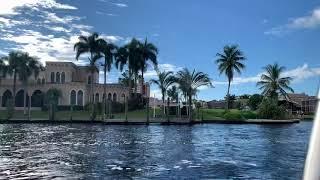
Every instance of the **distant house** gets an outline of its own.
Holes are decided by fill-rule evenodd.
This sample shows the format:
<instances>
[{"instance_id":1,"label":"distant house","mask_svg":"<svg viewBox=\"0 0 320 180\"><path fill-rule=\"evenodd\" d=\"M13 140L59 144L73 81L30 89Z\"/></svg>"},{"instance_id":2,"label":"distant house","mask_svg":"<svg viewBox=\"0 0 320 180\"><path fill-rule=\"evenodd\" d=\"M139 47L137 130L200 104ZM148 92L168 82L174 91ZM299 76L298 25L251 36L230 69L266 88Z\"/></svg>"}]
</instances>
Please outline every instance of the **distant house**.
<instances>
[{"instance_id":1,"label":"distant house","mask_svg":"<svg viewBox=\"0 0 320 180\"><path fill-rule=\"evenodd\" d=\"M226 101L224 100L211 100L213 101L208 101L207 104L208 108L213 109L224 109L226 106Z\"/></svg>"},{"instance_id":2,"label":"distant house","mask_svg":"<svg viewBox=\"0 0 320 180\"><path fill-rule=\"evenodd\" d=\"M280 96L279 101L280 103L285 105L286 109L290 112L294 114L300 114L298 113L308 114L313 113L315 112L318 100L317 100L316 96L310 96L304 93L299 94L295 93L292 93L288 94L288 96L290 98L286 99Z\"/></svg>"}]
</instances>

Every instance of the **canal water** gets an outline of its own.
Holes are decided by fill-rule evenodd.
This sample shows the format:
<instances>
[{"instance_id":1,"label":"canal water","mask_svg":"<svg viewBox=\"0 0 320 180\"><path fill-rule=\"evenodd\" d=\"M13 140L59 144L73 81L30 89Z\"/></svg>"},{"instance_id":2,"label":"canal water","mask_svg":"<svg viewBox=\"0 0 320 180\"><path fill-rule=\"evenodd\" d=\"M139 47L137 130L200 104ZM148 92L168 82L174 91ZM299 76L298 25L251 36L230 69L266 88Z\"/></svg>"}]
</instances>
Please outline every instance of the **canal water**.
<instances>
[{"instance_id":1,"label":"canal water","mask_svg":"<svg viewBox=\"0 0 320 180\"><path fill-rule=\"evenodd\" d=\"M108 179L228 179L301 179L310 134L312 126L312 121L305 121L298 124L284 125L246 125L208 124L189 126L168 126L152 125L148 126L140 125L123 126L119 125L79 124L0 124L0 179L30 178L85 179L103 178Z\"/></svg>"}]
</instances>

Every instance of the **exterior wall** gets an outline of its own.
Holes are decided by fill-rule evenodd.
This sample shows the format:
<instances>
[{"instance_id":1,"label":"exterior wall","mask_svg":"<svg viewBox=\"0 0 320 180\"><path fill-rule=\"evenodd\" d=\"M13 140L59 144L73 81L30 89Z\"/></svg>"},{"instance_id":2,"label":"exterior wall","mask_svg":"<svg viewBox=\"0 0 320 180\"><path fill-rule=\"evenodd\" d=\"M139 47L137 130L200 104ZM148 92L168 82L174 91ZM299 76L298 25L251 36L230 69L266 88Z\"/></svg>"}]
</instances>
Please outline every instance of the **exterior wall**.
<instances>
[{"instance_id":1,"label":"exterior wall","mask_svg":"<svg viewBox=\"0 0 320 180\"><path fill-rule=\"evenodd\" d=\"M90 86L88 83L88 76L91 74L88 72L86 67L79 67L70 62L47 62L45 71L40 72L38 79L30 78L28 85L27 92L31 99L32 94L39 89L43 93L47 92L51 88L55 88L61 91L63 95L59 99L59 105L71 105L70 95L72 90L76 91L77 96L79 91L83 91L83 105L89 102ZM129 96L129 89L119 84L106 84L106 98L110 92L112 99L114 95L117 102L124 102L125 98ZM9 76L2 80L0 88L0 107L1 109L3 97L2 99L4 91L9 90L13 94L12 87L13 89L13 78ZM97 71L94 75L95 79L94 88L94 94L99 94L99 102L103 102L102 101L104 90L104 84L98 84L99 76ZM26 88L22 86L17 77L16 93L22 89ZM58 71L60 75L60 82L57 82L56 75ZM62 82L62 73L66 74L65 75L65 82ZM51 74L54 73L54 82L51 82Z\"/></svg>"}]
</instances>

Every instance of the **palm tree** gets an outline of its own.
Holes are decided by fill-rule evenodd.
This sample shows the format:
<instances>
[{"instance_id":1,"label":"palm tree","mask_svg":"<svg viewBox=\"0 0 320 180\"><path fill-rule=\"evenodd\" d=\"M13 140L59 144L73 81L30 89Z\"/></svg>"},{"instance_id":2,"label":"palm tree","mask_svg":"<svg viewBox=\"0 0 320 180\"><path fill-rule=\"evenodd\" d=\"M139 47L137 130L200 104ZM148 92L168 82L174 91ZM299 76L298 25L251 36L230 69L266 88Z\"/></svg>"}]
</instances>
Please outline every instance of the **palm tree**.
<instances>
[{"instance_id":1,"label":"palm tree","mask_svg":"<svg viewBox=\"0 0 320 180\"><path fill-rule=\"evenodd\" d=\"M176 108L177 106L176 110L176 114L178 114L178 109L179 93L177 88L174 84L167 92L169 98L170 96L171 100L176 102Z\"/></svg>"},{"instance_id":2,"label":"palm tree","mask_svg":"<svg viewBox=\"0 0 320 180\"><path fill-rule=\"evenodd\" d=\"M217 55L215 55L219 58L215 61L218 65L218 70L220 71L220 75L223 73L227 76L228 80L227 98L226 109L229 109L229 101L230 89L230 85L233 80L235 72L241 74L241 69L242 71L245 67L245 65L241 62L245 60L245 56L244 56L242 51L235 45L231 45L231 46L226 45L223 50L223 53L217 53Z\"/></svg>"},{"instance_id":3,"label":"palm tree","mask_svg":"<svg viewBox=\"0 0 320 180\"><path fill-rule=\"evenodd\" d=\"M22 66L21 67L21 62L23 62L23 58L25 53L21 51L11 51L8 56L7 56L2 59L8 63L8 64L6 68L8 74L12 76L13 76L13 102L15 102L16 93L16 89L17 75L21 70ZM14 106L12 107L15 107L15 103Z\"/></svg>"},{"instance_id":4,"label":"palm tree","mask_svg":"<svg viewBox=\"0 0 320 180\"><path fill-rule=\"evenodd\" d=\"M104 64L102 64L104 71L104 91L105 97L103 101L104 101L104 115L106 115L107 108L106 103L107 105L106 90L106 78L107 80L106 73L109 72L110 72L116 52L117 48L116 45L113 44L105 41L106 42L102 42L102 46L103 50L102 52L104 56Z\"/></svg>"},{"instance_id":5,"label":"palm tree","mask_svg":"<svg viewBox=\"0 0 320 180\"><path fill-rule=\"evenodd\" d=\"M125 65L127 65L128 69L129 80L130 79L135 79L134 81L136 84L137 75L138 77L138 72L140 69L141 53L139 47L140 49L141 44L137 39L133 38L130 42L122 47L119 48L116 55L116 67L121 71L123 71ZM133 82L129 81L129 84L130 94L132 90L132 83ZM136 87L135 90L136 92Z\"/></svg>"},{"instance_id":6,"label":"palm tree","mask_svg":"<svg viewBox=\"0 0 320 180\"><path fill-rule=\"evenodd\" d=\"M5 77L5 76L7 72L5 71L7 71L7 67L4 61L5 61L5 58L0 58L0 86L1 84L2 78Z\"/></svg>"},{"instance_id":7,"label":"palm tree","mask_svg":"<svg viewBox=\"0 0 320 180\"><path fill-rule=\"evenodd\" d=\"M103 45L107 44L106 43L105 40L101 39L97 33L94 33L89 36L79 36L79 42L78 42L74 45L74 49L76 52L76 58L78 61L79 56L83 54L88 53L90 54L89 61L90 67L89 67L91 74L90 93L90 101L92 108L92 114L91 118L93 121L94 117L94 103L93 105L94 99L94 94L93 85L95 81L94 78L94 73L98 70L96 66L96 63L98 59L102 57L103 51Z\"/></svg>"},{"instance_id":8,"label":"palm tree","mask_svg":"<svg viewBox=\"0 0 320 180\"><path fill-rule=\"evenodd\" d=\"M192 72L185 68L177 73L176 81L179 85L179 89L180 87L186 93L188 101L189 107L189 121L191 124L192 120L192 97L196 95L197 92L199 87L204 86L212 86L211 80L208 75L202 72L196 72L194 69Z\"/></svg>"},{"instance_id":9,"label":"palm tree","mask_svg":"<svg viewBox=\"0 0 320 180\"><path fill-rule=\"evenodd\" d=\"M130 85L129 81L133 81L132 79L130 80L129 73L127 69L126 71L122 73L120 78L118 80L119 84L121 84L127 87L129 87L129 83Z\"/></svg>"},{"instance_id":10,"label":"palm tree","mask_svg":"<svg viewBox=\"0 0 320 180\"><path fill-rule=\"evenodd\" d=\"M28 88L28 81L30 77L30 76L34 75L34 77L36 80L40 72L41 71L45 69L39 61L37 57L28 56L30 55L28 53L24 53L21 58L20 65L20 71L17 72L19 77L19 79L22 83L24 87L24 115L26 115L26 105L27 100L26 99ZM28 111L29 116L30 114L30 104L31 102L29 100Z\"/></svg>"},{"instance_id":11,"label":"palm tree","mask_svg":"<svg viewBox=\"0 0 320 180\"><path fill-rule=\"evenodd\" d=\"M285 97L286 98L288 98L286 90L287 91L294 92L294 90L289 86L292 79L291 77L283 77L282 75L285 68L284 66L280 66L276 63L272 65L270 64L263 68L266 70L266 73L261 75L261 79L258 83L257 81L257 86L259 86L262 91L262 95L271 97L272 98L277 99L279 94Z\"/></svg>"},{"instance_id":12,"label":"palm tree","mask_svg":"<svg viewBox=\"0 0 320 180\"><path fill-rule=\"evenodd\" d=\"M158 79L151 79L150 82L157 85L158 87L161 91L162 97L163 108L163 112L164 116L166 114L165 109L165 99L167 90L175 81L175 77L174 79L173 72L171 71L167 72L165 71L161 71L163 72L158 72Z\"/></svg>"},{"instance_id":13,"label":"palm tree","mask_svg":"<svg viewBox=\"0 0 320 180\"><path fill-rule=\"evenodd\" d=\"M140 62L141 76L142 83L141 84L141 90L143 89L144 83L144 73L147 69L148 65L148 61L150 61L153 66L154 66L156 70L158 65L157 58L158 50L156 46L151 43L148 42L146 37L144 44L142 42L140 47L142 58Z\"/></svg>"}]
</instances>

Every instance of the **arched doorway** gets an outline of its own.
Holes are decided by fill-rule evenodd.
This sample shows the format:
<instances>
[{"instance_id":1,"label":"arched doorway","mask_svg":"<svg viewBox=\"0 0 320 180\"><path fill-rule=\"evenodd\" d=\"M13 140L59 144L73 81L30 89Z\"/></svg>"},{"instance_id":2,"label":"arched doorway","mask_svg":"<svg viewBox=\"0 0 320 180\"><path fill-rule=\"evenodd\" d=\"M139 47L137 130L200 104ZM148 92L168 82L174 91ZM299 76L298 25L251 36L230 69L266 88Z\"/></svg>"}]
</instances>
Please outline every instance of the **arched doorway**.
<instances>
[{"instance_id":1,"label":"arched doorway","mask_svg":"<svg viewBox=\"0 0 320 180\"><path fill-rule=\"evenodd\" d=\"M44 95L40 90L35 90L37 91L34 91L31 97L31 107L43 107L43 103Z\"/></svg>"},{"instance_id":2,"label":"arched doorway","mask_svg":"<svg viewBox=\"0 0 320 180\"><path fill-rule=\"evenodd\" d=\"M12 95L13 96L10 90L7 90L3 93L2 98L2 107L5 107L7 105L7 101L10 99L12 99Z\"/></svg>"},{"instance_id":3,"label":"arched doorway","mask_svg":"<svg viewBox=\"0 0 320 180\"><path fill-rule=\"evenodd\" d=\"M76 91L74 90L72 90L70 94L70 105L76 105Z\"/></svg>"},{"instance_id":4,"label":"arched doorway","mask_svg":"<svg viewBox=\"0 0 320 180\"><path fill-rule=\"evenodd\" d=\"M22 89L16 94L15 101L15 106L18 107L24 107L24 90ZM29 101L29 97L27 93L26 95L26 106L27 108Z\"/></svg>"},{"instance_id":5,"label":"arched doorway","mask_svg":"<svg viewBox=\"0 0 320 180\"><path fill-rule=\"evenodd\" d=\"M115 92L113 95L113 101L116 102L117 100L117 94Z\"/></svg>"},{"instance_id":6,"label":"arched doorway","mask_svg":"<svg viewBox=\"0 0 320 180\"><path fill-rule=\"evenodd\" d=\"M83 91L81 90L79 90L77 94L77 105L82 106L83 106Z\"/></svg>"},{"instance_id":7,"label":"arched doorway","mask_svg":"<svg viewBox=\"0 0 320 180\"><path fill-rule=\"evenodd\" d=\"M54 83L55 75L55 73L53 72L51 72L51 76L50 80L51 78L51 83Z\"/></svg>"},{"instance_id":8,"label":"arched doorway","mask_svg":"<svg viewBox=\"0 0 320 180\"><path fill-rule=\"evenodd\" d=\"M110 92L108 95L108 100L111 100L112 98L112 96Z\"/></svg>"},{"instance_id":9,"label":"arched doorway","mask_svg":"<svg viewBox=\"0 0 320 180\"><path fill-rule=\"evenodd\" d=\"M98 103L99 101L99 93L96 93L95 96L95 102Z\"/></svg>"}]
</instances>

